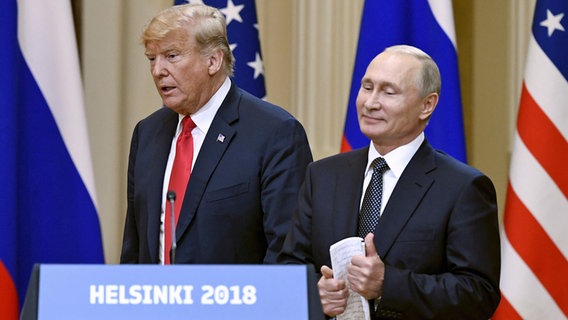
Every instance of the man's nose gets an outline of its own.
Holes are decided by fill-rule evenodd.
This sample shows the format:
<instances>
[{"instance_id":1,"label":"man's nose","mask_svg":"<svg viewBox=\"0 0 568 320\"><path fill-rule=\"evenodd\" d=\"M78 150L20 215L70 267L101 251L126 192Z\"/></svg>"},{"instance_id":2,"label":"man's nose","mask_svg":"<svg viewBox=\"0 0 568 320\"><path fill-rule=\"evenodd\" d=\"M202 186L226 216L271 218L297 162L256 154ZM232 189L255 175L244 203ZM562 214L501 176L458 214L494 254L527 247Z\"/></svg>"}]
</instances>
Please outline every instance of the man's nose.
<instances>
[{"instance_id":1,"label":"man's nose","mask_svg":"<svg viewBox=\"0 0 568 320\"><path fill-rule=\"evenodd\" d=\"M160 58L161 57L156 57L152 65L152 75L155 77L165 76L168 74L164 59Z\"/></svg>"},{"instance_id":2,"label":"man's nose","mask_svg":"<svg viewBox=\"0 0 568 320\"><path fill-rule=\"evenodd\" d=\"M371 95L370 93L364 103L365 108L370 109L376 109L380 108L381 103L380 102L379 94L376 92L372 92Z\"/></svg>"}]
</instances>

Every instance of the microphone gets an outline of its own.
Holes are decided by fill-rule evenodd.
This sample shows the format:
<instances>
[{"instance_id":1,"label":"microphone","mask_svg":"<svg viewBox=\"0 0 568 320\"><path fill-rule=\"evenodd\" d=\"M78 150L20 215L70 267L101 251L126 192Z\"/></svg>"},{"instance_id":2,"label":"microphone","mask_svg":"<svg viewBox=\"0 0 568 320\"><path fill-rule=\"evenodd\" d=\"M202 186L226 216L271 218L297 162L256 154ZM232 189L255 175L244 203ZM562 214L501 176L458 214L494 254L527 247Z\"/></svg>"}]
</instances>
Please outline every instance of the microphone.
<instances>
[{"instance_id":1,"label":"microphone","mask_svg":"<svg viewBox=\"0 0 568 320\"><path fill-rule=\"evenodd\" d=\"M171 255L170 264L175 264L175 255L177 246L176 239L176 230L175 216L174 203L176 198L176 194L174 190L169 190L167 193L167 200L169 201L171 212L170 211L171 217L171 239L172 237Z\"/></svg>"}]
</instances>

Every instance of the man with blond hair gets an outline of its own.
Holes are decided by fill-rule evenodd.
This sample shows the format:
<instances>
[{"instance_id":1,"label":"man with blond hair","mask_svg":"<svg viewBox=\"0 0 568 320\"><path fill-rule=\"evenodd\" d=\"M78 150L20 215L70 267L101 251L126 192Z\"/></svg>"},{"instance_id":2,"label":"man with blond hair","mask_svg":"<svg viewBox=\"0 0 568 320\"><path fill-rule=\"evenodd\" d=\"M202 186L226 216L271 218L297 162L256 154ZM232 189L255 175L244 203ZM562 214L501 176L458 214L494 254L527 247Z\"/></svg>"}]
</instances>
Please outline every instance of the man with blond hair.
<instances>
[{"instance_id":1,"label":"man with blond hair","mask_svg":"<svg viewBox=\"0 0 568 320\"><path fill-rule=\"evenodd\" d=\"M289 113L238 88L232 80L234 59L227 39L225 18L219 10L205 5L181 5L166 9L150 20L143 33L142 41L156 88L163 101L164 106L139 122L134 129L129 155L127 212L121 258L121 263L240 264L274 263L287 231L307 164L313 160L303 126ZM171 211L173 200L175 216Z\"/></svg>"}]
</instances>

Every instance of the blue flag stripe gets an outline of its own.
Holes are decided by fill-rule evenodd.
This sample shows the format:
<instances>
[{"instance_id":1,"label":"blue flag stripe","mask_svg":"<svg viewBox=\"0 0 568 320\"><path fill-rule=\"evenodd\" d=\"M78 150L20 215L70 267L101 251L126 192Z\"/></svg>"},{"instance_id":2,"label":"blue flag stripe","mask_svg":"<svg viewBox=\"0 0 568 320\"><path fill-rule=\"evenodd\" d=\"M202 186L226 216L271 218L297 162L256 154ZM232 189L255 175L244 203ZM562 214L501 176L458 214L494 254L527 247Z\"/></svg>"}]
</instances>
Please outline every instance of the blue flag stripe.
<instances>
[{"instance_id":1,"label":"blue flag stripe","mask_svg":"<svg viewBox=\"0 0 568 320\"><path fill-rule=\"evenodd\" d=\"M461 94L456 51L451 41L440 26L426 0L410 0L392 1L382 0L380 1L365 1L354 69L344 133L348 142L353 149L369 145L369 140L359 130L355 101L360 85L360 81L365 72L368 63L385 48L393 45L404 44L416 46L430 55L439 66L442 78L442 88L440 101L426 130L426 135L430 143L435 147L441 149L462 161L466 162L465 141L461 103Z\"/></svg>"},{"instance_id":2,"label":"blue flag stripe","mask_svg":"<svg viewBox=\"0 0 568 320\"><path fill-rule=\"evenodd\" d=\"M9 271L17 287L20 303L22 303L34 263L103 263L104 259L99 221L93 201L67 149L51 111L22 54L17 37L17 5L15 0L1 2L0 39L6 46L0 53L0 100L3 116L0 121L3 133L0 141L3 152L0 158L0 197L0 257Z\"/></svg>"}]
</instances>

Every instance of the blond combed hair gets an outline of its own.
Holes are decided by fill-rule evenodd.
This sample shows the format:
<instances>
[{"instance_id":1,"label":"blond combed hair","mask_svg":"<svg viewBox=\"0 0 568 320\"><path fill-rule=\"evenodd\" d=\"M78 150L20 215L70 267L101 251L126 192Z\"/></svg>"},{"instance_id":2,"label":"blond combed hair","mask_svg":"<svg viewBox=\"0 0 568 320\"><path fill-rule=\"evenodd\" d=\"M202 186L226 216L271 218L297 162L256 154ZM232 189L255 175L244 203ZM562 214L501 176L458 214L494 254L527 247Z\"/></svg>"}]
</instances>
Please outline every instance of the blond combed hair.
<instances>
[{"instance_id":1,"label":"blond combed hair","mask_svg":"<svg viewBox=\"0 0 568 320\"><path fill-rule=\"evenodd\" d=\"M149 21L145 27L141 36L141 42L145 47L149 41L158 41L164 38L171 32L175 30L187 30L189 35L193 35L200 49L200 53L205 56L209 56L219 49L223 54L223 69L228 76L233 76L234 72L234 57L229 46L226 28L226 21L224 15L217 9L209 6L198 4L187 4L174 6L165 9Z\"/></svg>"}]
</instances>

